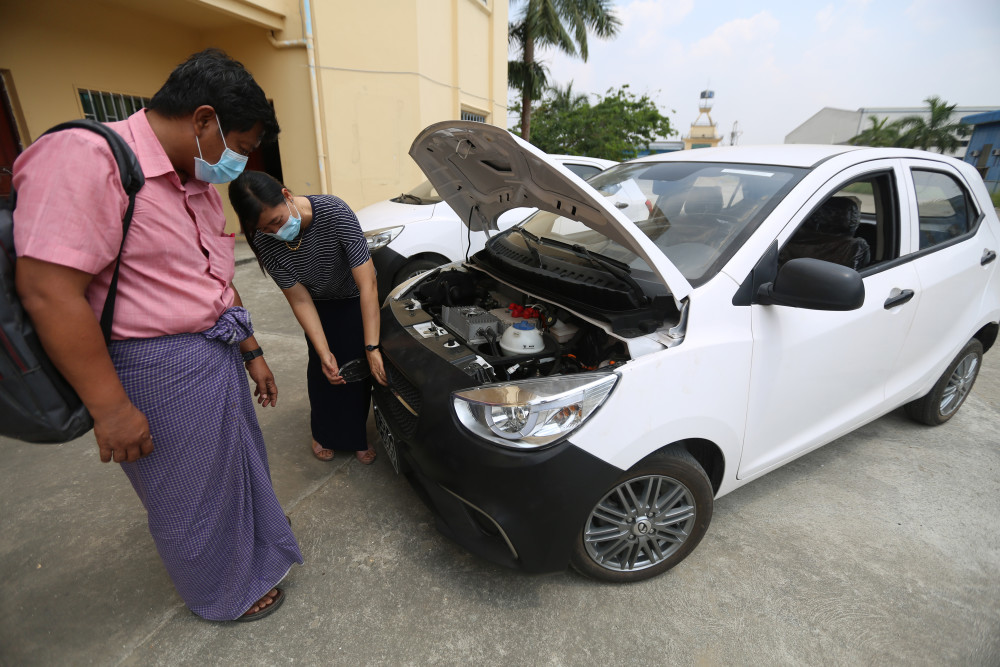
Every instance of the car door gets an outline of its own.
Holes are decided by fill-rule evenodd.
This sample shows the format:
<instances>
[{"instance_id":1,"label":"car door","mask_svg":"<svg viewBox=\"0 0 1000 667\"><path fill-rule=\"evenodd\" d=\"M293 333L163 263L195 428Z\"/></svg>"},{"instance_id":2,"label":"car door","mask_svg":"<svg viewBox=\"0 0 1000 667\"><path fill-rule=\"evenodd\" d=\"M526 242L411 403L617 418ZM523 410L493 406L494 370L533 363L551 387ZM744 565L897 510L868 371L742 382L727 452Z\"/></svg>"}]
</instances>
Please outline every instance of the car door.
<instances>
[{"instance_id":1,"label":"car door","mask_svg":"<svg viewBox=\"0 0 1000 667\"><path fill-rule=\"evenodd\" d=\"M880 250L872 253L874 263L861 269L865 291L864 305L856 310L844 312L819 311L776 305L751 304L751 320L754 339L745 440L738 476L742 478L757 475L849 431L884 411L885 384L908 334L915 313L911 298L918 285L915 267L899 258L908 251L909 237L901 232L901 163L894 159L860 164L841 172L815 193L778 237L783 248L808 217L833 195L863 199L875 193L870 219L879 225Z\"/></svg>"},{"instance_id":2,"label":"car door","mask_svg":"<svg viewBox=\"0 0 1000 667\"><path fill-rule=\"evenodd\" d=\"M927 160L906 160L905 165L906 206L911 223L909 232L913 249L910 259L917 274L916 312L911 334L903 346L887 387L889 398L899 401L911 398L914 391L929 387L979 327L985 294L996 271L997 240L989 226L982 223L983 215L962 176L951 165Z\"/></svg>"}]
</instances>

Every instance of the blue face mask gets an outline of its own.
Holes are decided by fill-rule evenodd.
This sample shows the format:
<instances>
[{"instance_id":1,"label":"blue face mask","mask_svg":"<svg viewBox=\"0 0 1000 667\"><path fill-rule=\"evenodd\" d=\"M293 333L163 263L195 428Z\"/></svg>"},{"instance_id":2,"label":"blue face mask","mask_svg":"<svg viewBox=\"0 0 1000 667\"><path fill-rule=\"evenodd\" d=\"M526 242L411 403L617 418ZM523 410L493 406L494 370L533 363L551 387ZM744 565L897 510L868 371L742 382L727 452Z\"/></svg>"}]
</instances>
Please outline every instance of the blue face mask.
<instances>
[{"instance_id":1,"label":"blue face mask","mask_svg":"<svg viewBox=\"0 0 1000 667\"><path fill-rule=\"evenodd\" d=\"M194 159L195 166L194 175L196 179L213 184L220 184L232 181L242 173L248 161L248 157L235 152L228 148L221 130L221 125L218 125L225 149L217 164L209 164L203 160L199 141L196 134L196 142L200 155Z\"/></svg>"},{"instance_id":2,"label":"blue face mask","mask_svg":"<svg viewBox=\"0 0 1000 667\"><path fill-rule=\"evenodd\" d=\"M285 201L289 211L289 216L286 222L274 234L268 234L286 242L294 240L299 235L301 224L301 215L293 216L291 210L288 200ZM298 213L297 206L296 213Z\"/></svg>"}]
</instances>

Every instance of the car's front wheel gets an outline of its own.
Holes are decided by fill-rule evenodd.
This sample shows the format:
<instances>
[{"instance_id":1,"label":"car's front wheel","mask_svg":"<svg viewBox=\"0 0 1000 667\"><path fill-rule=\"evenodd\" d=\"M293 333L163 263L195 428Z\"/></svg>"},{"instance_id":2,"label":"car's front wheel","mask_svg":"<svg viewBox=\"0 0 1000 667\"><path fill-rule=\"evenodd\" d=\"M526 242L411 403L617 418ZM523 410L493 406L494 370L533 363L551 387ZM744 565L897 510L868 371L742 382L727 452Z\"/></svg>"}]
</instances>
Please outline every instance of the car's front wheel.
<instances>
[{"instance_id":1,"label":"car's front wheel","mask_svg":"<svg viewBox=\"0 0 1000 667\"><path fill-rule=\"evenodd\" d=\"M971 390L978 375L983 356L983 345L976 339L971 339L947 368L944 373L928 394L906 405L905 410L908 416L921 423L934 426L945 423L958 411Z\"/></svg>"},{"instance_id":2,"label":"car's front wheel","mask_svg":"<svg viewBox=\"0 0 1000 667\"><path fill-rule=\"evenodd\" d=\"M571 560L572 566L581 573L596 578L618 583L638 581L658 575L674 566L692 552L707 531L713 512L713 489L705 471L686 450L676 449L650 457L623 474L592 509L577 540Z\"/></svg>"}]
</instances>

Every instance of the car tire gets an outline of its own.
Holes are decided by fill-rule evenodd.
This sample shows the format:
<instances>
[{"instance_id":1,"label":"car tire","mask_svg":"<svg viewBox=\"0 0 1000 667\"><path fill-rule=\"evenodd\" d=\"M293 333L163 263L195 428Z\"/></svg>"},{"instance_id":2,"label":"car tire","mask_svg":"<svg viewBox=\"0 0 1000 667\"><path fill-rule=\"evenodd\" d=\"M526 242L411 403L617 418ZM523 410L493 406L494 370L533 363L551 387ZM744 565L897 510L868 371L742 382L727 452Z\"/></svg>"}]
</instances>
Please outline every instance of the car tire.
<instances>
[{"instance_id":1,"label":"car tire","mask_svg":"<svg viewBox=\"0 0 1000 667\"><path fill-rule=\"evenodd\" d=\"M574 569L587 576L615 583L635 582L656 576L675 566L693 551L708 529L713 512L714 496L712 485L704 470L686 450L676 448L649 457L624 473L609 489L591 510L575 543L571 560Z\"/></svg>"},{"instance_id":2,"label":"car tire","mask_svg":"<svg viewBox=\"0 0 1000 667\"><path fill-rule=\"evenodd\" d=\"M914 420L928 425L935 426L943 424L956 414L973 387L982 363L983 347L979 340L975 339L970 340L949 366L928 394L905 405L905 413Z\"/></svg>"},{"instance_id":3,"label":"car tire","mask_svg":"<svg viewBox=\"0 0 1000 667\"><path fill-rule=\"evenodd\" d=\"M399 285L408 279L436 268L445 262L437 262L432 259L424 258L416 258L408 261L395 273L394 285Z\"/></svg>"}]
</instances>

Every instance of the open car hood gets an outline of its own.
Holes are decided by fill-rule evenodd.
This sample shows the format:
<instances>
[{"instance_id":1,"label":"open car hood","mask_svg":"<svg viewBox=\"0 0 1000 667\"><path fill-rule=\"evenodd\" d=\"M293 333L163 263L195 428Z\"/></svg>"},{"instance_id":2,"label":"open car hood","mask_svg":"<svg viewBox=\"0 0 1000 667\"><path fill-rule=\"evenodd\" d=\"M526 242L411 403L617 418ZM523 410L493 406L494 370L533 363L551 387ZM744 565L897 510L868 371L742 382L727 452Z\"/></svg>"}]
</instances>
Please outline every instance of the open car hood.
<instances>
[{"instance_id":1,"label":"open car hood","mask_svg":"<svg viewBox=\"0 0 1000 667\"><path fill-rule=\"evenodd\" d=\"M627 217L584 181L540 150L502 128L474 121L444 121L425 128L412 143L409 153L443 198L472 231L498 230L497 219L504 211L519 207L533 207L580 221L641 256L667 287L679 307L692 289L689 282L655 245Z\"/></svg>"}]
</instances>

